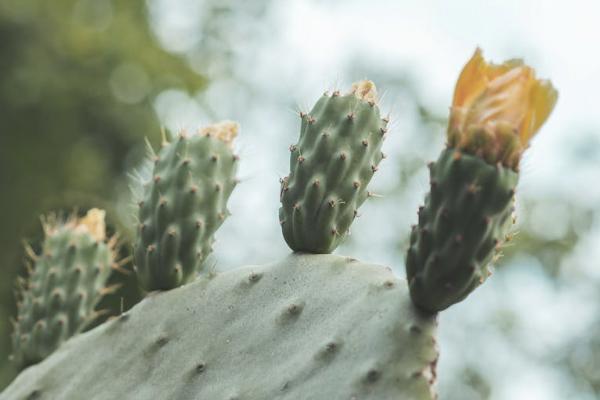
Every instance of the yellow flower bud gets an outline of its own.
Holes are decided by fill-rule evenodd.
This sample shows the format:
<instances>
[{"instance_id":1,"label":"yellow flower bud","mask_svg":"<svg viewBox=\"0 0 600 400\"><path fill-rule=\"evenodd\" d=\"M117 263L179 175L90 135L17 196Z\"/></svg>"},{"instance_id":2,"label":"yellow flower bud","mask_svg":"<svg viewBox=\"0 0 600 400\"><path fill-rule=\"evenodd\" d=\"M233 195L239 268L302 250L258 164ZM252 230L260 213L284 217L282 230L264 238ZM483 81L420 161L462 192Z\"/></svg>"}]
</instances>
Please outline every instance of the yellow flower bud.
<instances>
[{"instance_id":1,"label":"yellow flower bud","mask_svg":"<svg viewBox=\"0 0 600 400\"><path fill-rule=\"evenodd\" d=\"M199 130L199 134L202 135L212 136L223 141L231 146L234 140L237 135L239 130L239 126L236 122L230 121L223 121L207 126Z\"/></svg>"},{"instance_id":2,"label":"yellow flower bud","mask_svg":"<svg viewBox=\"0 0 600 400\"><path fill-rule=\"evenodd\" d=\"M95 208L89 210L85 216L79 219L76 223L75 228L84 231L88 232L95 240L99 241L103 241L106 235L105 220L105 211Z\"/></svg>"},{"instance_id":3,"label":"yellow flower bud","mask_svg":"<svg viewBox=\"0 0 600 400\"><path fill-rule=\"evenodd\" d=\"M536 79L534 70L519 60L510 60L498 65L486 62L479 47L463 69L457 82L450 114L448 130L448 145L482 156L491 163L499 162L517 170L522 151L527 147L530 140L546 120L554 107L558 94L549 81Z\"/></svg>"},{"instance_id":4,"label":"yellow flower bud","mask_svg":"<svg viewBox=\"0 0 600 400\"><path fill-rule=\"evenodd\" d=\"M352 86L351 93L355 95L359 99L376 104L378 100L377 92L375 84L369 80L364 80L357 82L353 83Z\"/></svg>"}]
</instances>

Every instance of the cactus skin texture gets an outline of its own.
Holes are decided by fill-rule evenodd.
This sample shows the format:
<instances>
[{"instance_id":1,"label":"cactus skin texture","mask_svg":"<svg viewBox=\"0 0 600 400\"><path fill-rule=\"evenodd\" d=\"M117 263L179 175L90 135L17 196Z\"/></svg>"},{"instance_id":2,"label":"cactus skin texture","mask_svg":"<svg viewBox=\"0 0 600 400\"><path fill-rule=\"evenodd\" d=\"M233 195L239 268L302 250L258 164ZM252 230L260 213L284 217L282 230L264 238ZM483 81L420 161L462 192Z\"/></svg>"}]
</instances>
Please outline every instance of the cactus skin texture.
<instances>
[{"instance_id":1,"label":"cactus skin texture","mask_svg":"<svg viewBox=\"0 0 600 400\"><path fill-rule=\"evenodd\" d=\"M35 397L53 399L198 399L243 399L248 400L309 399L314 400L383 399L430 400L436 398L432 387L438 353L435 338L436 317L426 315L413 306L404 280L398 280L387 268L333 255L293 254L281 261L263 266L251 266L210 276L202 275L193 282L178 289L151 295L125 314L69 341L45 361L24 371L0 396L1 400L17 400Z\"/></svg>"},{"instance_id":2,"label":"cactus skin texture","mask_svg":"<svg viewBox=\"0 0 600 400\"><path fill-rule=\"evenodd\" d=\"M238 157L233 153L231 142L237 133L237 123L223 122L205 128L193 135L181 134L170 143L165 143L155 159L153 178L146 186L143 198L139 203L139 224L134 253L135 266L141 287L147 291L173 289L193 279L206 258L212 251L213 235L229 214L226 204L237 182L235 175Z\"/></svg>"},{"instance_id":3,"label":"cactus skin texture","mask_svg":"<svg viewBox=\"0 0 600 400\"><path fill-rule=\"evenodd\" d=\"M342 96L337 91L331 96L325 94L308 114L301 113L302 120L300 138L297 144L290 147L290 174L282 180L280 218L284 239L292 250L314 253L331 253L346 236L360 206L370 195L367 186L384 156L381 150L388 120L381 119L375 96L375 86L370 80L354 84L352 93Z\"/></svg>"},{"instance_id":4,"label":"cactus skin texture","mask_svg":"<svg viewBox=\"0 0 600 400\"><path fill-rule=\"evenodd\" d=\"M462 300L491 274L488 265L504 240L512 224L513 198L518 177L516 172L499 164L492 166L479 157L448 147L441 154L437 162L430 164L430 177L431 189L418 213L418 225L413 227L406 262L406 268L412 299L419 307L433 312L442 310Z\"/></svg>"},{"instance_id":5,"label":"cactus skin texture","mask_svg":"<svg viewBox=\"0 0 600 400\"><path fill-rule=\"evenodd\" d=\"M29 276L20 282L20 288L17 319L14 324L12 358L18 367L22 368L39 362L56 350L65 340L82 330L100 314L93 310L102 297L114 289L105 287L114 265L113 241L106 242L104 236L104 211L92 209L87 216L78 221L74 218L64 223L49 221L44 224L45 237L41 254L37 255L28 247L28 252L33 261L34 266L29 268Z\"/></svg>"}]
</instances>

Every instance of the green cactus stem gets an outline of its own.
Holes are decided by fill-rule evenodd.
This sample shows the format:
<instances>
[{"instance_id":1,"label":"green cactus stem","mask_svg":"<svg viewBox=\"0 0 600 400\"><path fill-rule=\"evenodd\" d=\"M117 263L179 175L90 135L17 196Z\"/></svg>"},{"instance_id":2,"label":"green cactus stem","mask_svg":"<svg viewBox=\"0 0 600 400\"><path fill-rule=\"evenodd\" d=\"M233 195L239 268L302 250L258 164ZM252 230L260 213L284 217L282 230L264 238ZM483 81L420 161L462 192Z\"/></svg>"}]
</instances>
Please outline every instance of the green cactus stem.
<instances>
[{"instance_id":1,"label":"green cactus stem","mask_svg":"<svg viewBox=\"0 0 600 400\"><path fill-rule=\"evenodd\" d=\"M430 311L440 311L462 300L490 276L489 264L498 252L512 224L513 200L518 174L511 169L499 165L490 165L479 157L462 153L452 147L442 152L438 160L430 165L430 191L418 213L418 224L413 227L406 262L406 269L413 300L418 306Z\"/></svg>"},{"instance_id":2,"label":"green cactus stem","mask_svg":"<svg viewBox=\"0 0 600 400\"><path fill-rule=\"evenodd\" d=\"M290 147L290 174L281 181L281 206L279 214L283 235L291 250L314 253L331 253L346 237L362 203L372 194L366 188L384 156L380 149L387 130L388 120L380 116L374 84L368 80L353 85L352 92L344 96L335 91L331 96L325 93L308 114L301 113L301 131L298 143Z\"/></svg>"},{"instance_id":3,"label":"green cactus stem","mask_svg":"<svg viewBox=\"0 0 600 400\"><path fill-rule=\"evenodd\" d=\"M232 142L238 131L238 124L226 121L206 127L194 134L182 133L170 143L165 141L160 151L154 158L153 178L146 184L143 197L139 204L139 224L134 253L136 269L141 287L147 291L173 289L193 279L212 249L214 234L229 214L226 204L237 182L235 175L238 157L233 153Z\"/></svg>"},{"instance_id":4,"label":"green cactus stem","mask_svg":"<svg viewBox=\"0 0 600 400\"><path fill-rule=\"evenodd\" d=\"M13 360L19 368L40 362L59 347L65 340L82 330L100 314L93 310L104 295L113 291L116 287L107 288L106 283L115 264L114 248L116 240L105 241L104 210L92 209L81 220L73 217L66 222L58 222L53 216L43 223L45 235L41 254L35 254L31 248L27 247L33 265L28 265L29 275L20 281L18 296L18 312L13 334Z\"/></svg>"},{"instance_id":5,"label":"green cactus stem","mask_svg":"<svg viewBox=\"0 0 600 400\"><path fill-rule=\"evenodd\" d=\"M549 81L536 79L534 70L519 60L509 60L502 64L487 63L478 48L461 73L456 85L447 132L447 147L436 162L430 165L431 190L419 212L419 221L412 231L406 261L406 270L412 298L419 307L432 312L440 311L465 298L491 274L489 264L505 239L512 220L513 202L521 157L529 142L545 121L555 105L557 93Z\"/></svg>"}]
</instances>

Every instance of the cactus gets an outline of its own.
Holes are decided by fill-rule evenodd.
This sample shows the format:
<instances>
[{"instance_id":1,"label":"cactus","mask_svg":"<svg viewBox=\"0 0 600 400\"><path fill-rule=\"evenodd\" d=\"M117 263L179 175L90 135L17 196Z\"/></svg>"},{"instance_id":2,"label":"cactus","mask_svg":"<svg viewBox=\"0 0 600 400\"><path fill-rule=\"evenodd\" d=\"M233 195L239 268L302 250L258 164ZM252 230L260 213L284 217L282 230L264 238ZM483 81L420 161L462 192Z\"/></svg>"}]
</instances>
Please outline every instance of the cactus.
<instances>
[{"instance_id":1,"label":"cactus","mask_svg":"<svg viewBox=\"0 0 600 400\"><path fill-rule=\"evenodd\" d=\"M188 135L183 131L171 144L165 140L159 153L154 156L153 178L146 184L143 197L139 204L139 217L138 233L134 252L136 269L141 287L147 291L172 289L185 283L193 278L212 249L213 235L229 214L226 203L237 182L235 176L238 157L233 153L232 142L237 134L238 126L234 122L225 121L202 129L196 134Z\"/></svg>"},{"instance_id":2,"label":"cactus","mask_svg":"<svg viewBox=\"0 0 600 400\"><path fill-rule=\"evenodd\" d=\"M284 238L294 253L279 262L218 273L203 274L189 285L211 248L212 237L227 214L226 202L235 185L236 159L230 145L238 126L223 122L190 136L182 134L155 156L154 179L146 184L139 212L139 228L134 251L137 272L144 290L174 289L150 294L132 310L66 342L50 357L24 371L0 396L0 400L43 398L76 399L92 396L98 399L195 398L218 399L379 399L434 400L438 352L436 342L437 312L465 298L489 275L489 263L509 230L520 156L553 108L557 94L549 83L536 80L532 69L514 60L501 65L487 64L478 49L458 80L450 116L447 147L430 167L431 187L411 235L406 264L408 283L393 276L391 269L329 254L345 237L358 209L370 193L365 189L383 156L380 149L388 120L380 118L374 86L369 80L354 85L350 95L324 95L309 114L303 114L300 141L291 148L291 174L282 180L280 217ZM21 310L36 316L40 309L56 310L50 263L40 256ZM68 240L56 241L71 272L78 268L69 257ZM46 316L50 322L17 322L34 330L62 317ZM89 239L89 227L82 234L73 222L68 231L83 235L99 249L103 242Z\"/></svg>"},{"instance_id":3,"label":"cactus","mask_svg":"<svg viewBox=\"0 0 600 400\"><path fill-rule=\"evenodd\" d=\"M488 264L510 227L512 219L512 199L518 175L512 170L487 164L477 156L461 153L451 147L443 151L435 163L430 164L431 186L423 207L419 209L417 226L412 229L406 264L406 268L415 302L426 310L439 311L463 299L491 273Z\"/></svg>"},{"instance_id":4,"label":"cactus","mask_svg":"<svg viewBox=\"0 0 600 400\"><path fill-rule=\"evenodd\" d=\"M292 254L282 261L262 266L251 266L210 276L203 275L191 283L180 288L149 296L128 312L68 342L46 361L27 370L0 396L0 400L36 398L63 399L83 399L93 395L93 399L343 399L434 399L432 389L438 352L435 342L436 318L423 314L411 304L405 280L396 279L389 269L338 256Z\"/></svg>"},{"instance_id":5,"label":"cactus","mask_svg":"<svg viewBox=\"0 0 600 400\"><path fill-rule=\"evenodd\" d=\"M557 95L549 82L537 80L532 69L515 60L500 65L486 64L478 48L474 55L464 68L456 87L448 130L448 145L435 163L430 164L430 191L427 195L424 206L419 209L418 224L412 229L406 261L406 270L413 301L423 309L434 312L442 310L464 299L491 274L489 263L501 247L511 225L512 204L518 177L518 167L521 155L531 138L547 118L555 103Z\"/></svg>"},{"instance_id":6,"label":"cactus","mask_svg":"<svg viewBox=\"0 0 600 400\"><path fill-rule=\"evenodd\" d=\"M50 354L66 340L83 329L100 314L93 310L101 298L116 287L107 288L106 283L115 264L114 248L115 240L105 242L104 211L93 209L82 219L73 217L64 223L50 217L43 225L45 236L41 254L35 254L31 248L27 246L27 251L34 264L28 268L29 272L27 279L21 279L18 308L18 315L14 325L13 340L13 360L19 368L39 362Z\"/></svg>"},{"instance_id":7,"label":"cactus","mask_svg":"<svg viewBox=\"0 0 600 400\"><path fill-rule=\"evenodd\" d=\"M354 83L351 93L342 96L336 91L330 97L326 92L308 114L300 113L302 121L300 137L297 144L291 146L290 173L281 183L281 196L280 221L284 237L291 250L315 253L331 253L346 236L360 206L370 194L366 188L384 156L381 147L387 128L388 120L380 118L375 85L369 81Z\"/></svg>"}]
</instances>

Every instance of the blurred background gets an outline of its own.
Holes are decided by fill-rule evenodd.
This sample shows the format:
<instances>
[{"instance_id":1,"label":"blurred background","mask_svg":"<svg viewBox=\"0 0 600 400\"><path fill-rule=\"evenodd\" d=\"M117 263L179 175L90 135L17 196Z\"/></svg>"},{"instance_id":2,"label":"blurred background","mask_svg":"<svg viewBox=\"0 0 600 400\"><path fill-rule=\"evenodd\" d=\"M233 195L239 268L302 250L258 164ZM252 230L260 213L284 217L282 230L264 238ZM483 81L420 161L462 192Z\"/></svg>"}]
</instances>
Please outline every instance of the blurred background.
<instances>
[{"instance_id":1,"label":"blurred background","mask_svg":"<svg viewBox=\"0 0 600 400\"><path fill-rule=\"evenodd\" d=\"M600 119L595 94L600 93L599 1L548 2L539 0L383 1L256 0L249 2L222 0L161 0L135 1L97 0L0 0L0 390L17 374L10 364L10 317L15 315L14 280L24 274L22 238L37 245L41 237L39 214L98 206L107 209L110 229L121 232L124 257L129 253L131 232L129 174L144 162L144 137L157 147L161 130L194 129L223 118L240 121L241 183L230 200L232 215L219 232L211 263L221 270L274 260L288 252L280 233L277 218L279 178L288 173L288 146L296 140L299 128L298 111L308 110L324 90L347 89L353 81L368 78L376 83L382 96L381 109L391 115L392 127L383 148L388 155L372 183L372 190L383 196L364 205L349 240L336 252L390 266L402 277L410 227L429 184L425 165L443 148L447 114L457 74L478 45L487 58L497 61L518 57L535 67L539 76L551 78L561 94L556 109L524 157L517 197L518 226L514 242L506 248L493 278L466 300L440 315L439 395L442 400L600 399ZM126 284L102 305L118 313L121 302L128 309L140 299L133 276L113 278Z\"/></svg>"}]
</instances>

